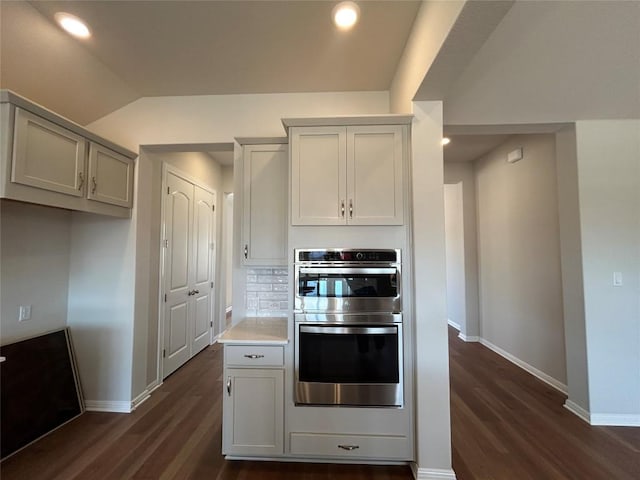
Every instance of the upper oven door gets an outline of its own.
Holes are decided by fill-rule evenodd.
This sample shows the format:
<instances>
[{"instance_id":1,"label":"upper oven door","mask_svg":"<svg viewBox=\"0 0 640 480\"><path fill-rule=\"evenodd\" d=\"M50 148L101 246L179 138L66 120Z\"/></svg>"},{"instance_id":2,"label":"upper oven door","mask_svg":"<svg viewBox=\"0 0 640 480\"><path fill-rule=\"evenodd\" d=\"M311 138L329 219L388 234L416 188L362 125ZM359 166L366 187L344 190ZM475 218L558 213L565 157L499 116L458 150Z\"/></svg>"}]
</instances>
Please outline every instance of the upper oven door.
<instances>
[{"instance_id":1,"label":"upper oven door","mask_svg":"<svg viewBox=\"0 0 640 480\"><path fill-rule=\"evenodd\" d=\"M351 266L312 266L296 265L295 272L295 310L301 312L352 313L386 312L391 313L401 312L401 301L400 270L399 266L375 266L371 265L359 267Z\"/></svg>"}]
</instances>

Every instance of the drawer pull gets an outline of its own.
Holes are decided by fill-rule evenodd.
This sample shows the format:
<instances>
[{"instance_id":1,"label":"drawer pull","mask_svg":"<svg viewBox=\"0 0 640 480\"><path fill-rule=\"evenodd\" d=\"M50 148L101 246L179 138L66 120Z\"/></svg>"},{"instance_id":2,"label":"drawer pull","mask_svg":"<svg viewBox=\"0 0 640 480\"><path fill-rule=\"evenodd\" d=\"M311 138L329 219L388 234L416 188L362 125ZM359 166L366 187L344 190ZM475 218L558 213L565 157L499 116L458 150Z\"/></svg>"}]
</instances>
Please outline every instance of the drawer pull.
<instances>
[{"instance_id":1,"label":"drawer pull","mask_svg":"<svg viewBox=\"0 0 640 480\"><path fill-rule=\"evenodd\" d=\"M264 358L264 355L260 354L245 354L244 356L245 358L254 359Z\"/></svg>"},{"instance_id":2,"label":"drawer pull","mask_svg":"<svg viewBox=\"0 0 640 480\"><path fill-rule=\"evenodd\" d=\"M338 445L339 448L344 450L351 451L355 450L359 448L359 445Z\"/></svg>"},{"instance_id":3,"label":"drawer pull","mask_svg":"<svg viewBox=\"0 0 640 480\"><path fill-rule=\"evenodd\" d=\"M232 385L231 380L231 376L229 376L227 380L226 386L227 392L230 397L231 394L231 387Z\"/></svg>"}]
</instances>

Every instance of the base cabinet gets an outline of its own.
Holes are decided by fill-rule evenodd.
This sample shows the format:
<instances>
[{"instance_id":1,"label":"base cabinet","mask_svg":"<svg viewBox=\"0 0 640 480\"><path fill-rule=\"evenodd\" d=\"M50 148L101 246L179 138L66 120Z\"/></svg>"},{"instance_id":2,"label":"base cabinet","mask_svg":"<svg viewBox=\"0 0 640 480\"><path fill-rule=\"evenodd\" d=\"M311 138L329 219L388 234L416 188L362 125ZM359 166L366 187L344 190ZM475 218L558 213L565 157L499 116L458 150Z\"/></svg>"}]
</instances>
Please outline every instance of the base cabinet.
<instances>
[{"instance_id":1,"label":"base cabinet","mask_svg":"<svg viewBox=\"0 0 640 480\"><path fill-rule=\"evenodd\" d=\"M225 368L223 400L223 454L234 456L279 456L284 454L284 371L282 367L282 346L225 346Z\"/></svg>"}]
</instances>

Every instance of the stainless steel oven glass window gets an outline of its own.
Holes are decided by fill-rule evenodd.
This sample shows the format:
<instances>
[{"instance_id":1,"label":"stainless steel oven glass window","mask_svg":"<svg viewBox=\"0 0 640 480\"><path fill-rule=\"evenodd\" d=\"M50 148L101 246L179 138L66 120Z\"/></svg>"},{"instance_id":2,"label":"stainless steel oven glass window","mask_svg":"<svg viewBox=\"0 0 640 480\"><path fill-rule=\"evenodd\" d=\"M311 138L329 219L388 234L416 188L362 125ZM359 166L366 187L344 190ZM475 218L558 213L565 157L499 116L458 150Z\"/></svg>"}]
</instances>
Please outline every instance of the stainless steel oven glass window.
<instances>
[{"instance_id":1,"label":"stainless steel oven glass window","mask_svg":"<svg viewBox=\"0 0 640 480\"><path fill-rule=\"evenodd\" d=\"M403 355L401 275L400 249L314 249L310 250L295 250L295 303L295 401L297 405L318 405L380 407L401 407L403 403Z\"/></svg>"}]
</instances>

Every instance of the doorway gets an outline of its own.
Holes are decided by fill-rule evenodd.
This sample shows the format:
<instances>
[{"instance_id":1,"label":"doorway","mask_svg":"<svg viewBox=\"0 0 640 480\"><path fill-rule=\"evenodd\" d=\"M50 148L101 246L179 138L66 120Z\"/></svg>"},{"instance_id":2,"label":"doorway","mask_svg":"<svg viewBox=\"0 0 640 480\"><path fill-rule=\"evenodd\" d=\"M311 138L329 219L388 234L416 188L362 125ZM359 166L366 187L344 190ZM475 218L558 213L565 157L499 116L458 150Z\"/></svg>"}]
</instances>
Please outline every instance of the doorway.
<instances>
[{"instance_id":1,"label":"doorway","mask_svg":"<svg viewBox=\"0 0 640 480\"><path fill-rule=\"evenodd\" d=\"M211 334L213 327L213 314L215 310L214 289L216 223L216 193L173 167L164 165L162 226L163 244L163 271L161 286L163 290L162 321L162 350L163 378L169 375L210 344Z\"/></svg>"}]
</instances>

